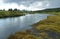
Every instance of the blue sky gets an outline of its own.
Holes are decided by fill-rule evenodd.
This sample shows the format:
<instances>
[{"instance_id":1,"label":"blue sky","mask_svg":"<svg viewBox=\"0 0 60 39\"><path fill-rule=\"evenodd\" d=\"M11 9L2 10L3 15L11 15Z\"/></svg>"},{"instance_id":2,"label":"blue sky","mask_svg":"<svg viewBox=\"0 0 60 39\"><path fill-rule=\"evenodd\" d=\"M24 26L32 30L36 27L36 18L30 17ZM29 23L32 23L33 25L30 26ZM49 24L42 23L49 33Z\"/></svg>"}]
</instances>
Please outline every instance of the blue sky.
<instances>
[{"instance_id":1,"label":"blue sky","mask_svg":"<svg viewBox=\"0 0 60 39\"><path fill-rule=\"evenodd\" d=\"M23 9L28 10L32 10L32 11L36 10L40 10L48 8L53 8L60 7L60 0L0 0L0 9L4 9L8 10L10 8L14 9L15 8L22 10L25 10Z\"/></svg>"}]
</instances>

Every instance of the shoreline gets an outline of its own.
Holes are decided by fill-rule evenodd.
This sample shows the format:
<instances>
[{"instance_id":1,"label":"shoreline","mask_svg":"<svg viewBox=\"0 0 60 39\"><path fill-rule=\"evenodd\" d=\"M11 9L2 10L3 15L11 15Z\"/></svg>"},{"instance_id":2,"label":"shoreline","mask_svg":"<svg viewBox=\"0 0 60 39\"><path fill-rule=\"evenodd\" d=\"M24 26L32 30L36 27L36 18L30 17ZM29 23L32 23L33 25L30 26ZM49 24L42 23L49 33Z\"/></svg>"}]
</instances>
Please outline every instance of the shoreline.
<instances>
[{"instance_id":1,"label":"shoreline","mask_svg":"<svg viewBox=\"0 0 60 39\"><path fill-rule=\"evenodd\" d=\"M34 33L34 31L28 30L22 32L16 32L14 35L10 35L8 38L8 39L15 39L16 38L16 39L20 39L21 38L21 39L24 38L24 39L44 39L47 38L47 39L51 39L51 38L53 39L56 38L56 39L59 39L60 30L59 30L60 28L59 27L60 25L58 24L60 22L60 18L59 18L60 16L57 15L57 16L48 16L48 18L44 20L40 21L38 23L32 25L33 28L35 28L36 30L38 30L38 33ZM51 37L51 35L53 36ZM54 35L55 37L53 37ZM49 34L49 33L51 33ZM56 37L56 36L58 36ZM58 37L58 38L57 38Z\"/></svg>"},{"instance_id":2,"label":"shoreline","mask_svg":"<svg viewBox=\"0 0 60 39\"><path fill-rule=\"evenodd\" d=\"M21 12L15 11L0 11L0 18L5 18L12 17L16 17L25 15L26 14Z\"/></svg>"}]
</instances>

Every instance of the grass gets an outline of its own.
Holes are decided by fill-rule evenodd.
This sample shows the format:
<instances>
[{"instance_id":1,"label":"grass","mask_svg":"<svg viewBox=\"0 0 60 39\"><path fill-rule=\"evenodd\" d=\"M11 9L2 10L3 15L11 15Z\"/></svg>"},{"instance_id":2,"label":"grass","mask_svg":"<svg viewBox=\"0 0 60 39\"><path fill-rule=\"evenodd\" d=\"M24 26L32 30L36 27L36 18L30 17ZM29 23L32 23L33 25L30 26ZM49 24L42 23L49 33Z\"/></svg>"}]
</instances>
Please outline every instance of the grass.
<instances>
[{"instance_id":1,"label":"grass","mask_svg":"<svg viewBox=\"0 0 60 39\"><path fill-rule=\"evenodd\" d=\"M28 30L21 32L17 32L13 35L11 35L7 38L10 39L60 39L60 13L58 13L54 16L48 16L47 19L42 20L37 23L36 23L33 25L32 25L34 29L36 29L38 32L36 36L34 33L30 33L33 32L29 30L27 31Z\"/></svg>"},{"instance_id":2,"label":"grass","mask_svg":"<svg viewBox=\"0 0 60 39\"><path fill-rule=\"evenodd\" d=\"M41 39L41 37L37 37L28 33L31 31L24 31L22 32L18 32L13 35L11 35L7 38L10 39Z\"/></svg>"},{"instance_id":3,"label":"grass","mask_svg":"<svg viewBox=\"0 0 60 39\"><path fill-rule=\"evenodd\" d=\"M60 15L55 15L57 16L48 16L47 19L41 21L33 25L34 29L35 28L42 33L43 32L47 33L50 38L52 35L52 39L60 39ZM54 36L55 36L55 37L54 38ZM48 39L49 39L49 38L48 37Z\"/></svg>"},{"instance_id":4,"label":"grass","mask_svg":"<svg viewBox=\"0 0 60 39\"><path fill-rule=\"evenodd\" d=\"M59 28L60 24L60 16L58 15L56 16L48 16L47 19L41 21L35 24L34 25L35 28L39 30L41 29L46 30L50 30L48 29L54 30L58 32L60 32L60 26Z\"/></svg>"},{"instance_id":5,"label":"grass","mask_svg":"<svg viewBox=\"0 0 60 39\"><path fill-rule=\"evenodd\" d=\"M0 18L11 17L21 16L25 14L24 13L16 11L0 11Z\"/></svg>"}]
</instances>

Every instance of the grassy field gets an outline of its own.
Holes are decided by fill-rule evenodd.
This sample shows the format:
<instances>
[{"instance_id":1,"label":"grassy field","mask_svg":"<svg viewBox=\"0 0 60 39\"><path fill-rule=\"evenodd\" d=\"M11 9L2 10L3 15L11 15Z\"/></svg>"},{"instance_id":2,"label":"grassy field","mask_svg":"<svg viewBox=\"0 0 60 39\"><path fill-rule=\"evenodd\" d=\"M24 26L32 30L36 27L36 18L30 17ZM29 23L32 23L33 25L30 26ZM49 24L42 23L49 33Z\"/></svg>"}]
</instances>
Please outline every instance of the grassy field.
<instances>
[{"instance_id":1,"label":"grassy field","mask_svg":"<svg viewBox=\"0 0 60 39\"><path fill-rule=\"evenodd\" d=\"M25 14L24 13L17 11L0 11L0 18L11 17L21 16Z\"/></svg>"},{"instance_id":2,"label":"grassy field","mask_svg":"<svg viewBox=\"0 0 60 39\"><path fill-rule=\"evenodd\" d=\"M10 39L60 39L60 12L57 13L55 12L56 15L54 16L48 16L47 19L42 20L37 23L36 23L32 25L35 30L36 28L37 32L36 34L32 33L32 31L31 30L27 30L22 32L17 32L13 35L11 35L7 38ZM53 12L53 14L54 14L54 13Z\"/></svg>"},{"instance_id":3,"label":"grassy field","mask_svg":"<svg viewBox=\"0 0 60 39\"><path fill-rule=\"evenodd\" d=\"M48 39L52 38L53 39L60 39L60 15L55 15L57 16L48 16L47 19L41 21L35 24L34 23L34 28L35 28L42 33L43 32L47 33L50 38L46 38Z\"/></svg>"}]
</instances>

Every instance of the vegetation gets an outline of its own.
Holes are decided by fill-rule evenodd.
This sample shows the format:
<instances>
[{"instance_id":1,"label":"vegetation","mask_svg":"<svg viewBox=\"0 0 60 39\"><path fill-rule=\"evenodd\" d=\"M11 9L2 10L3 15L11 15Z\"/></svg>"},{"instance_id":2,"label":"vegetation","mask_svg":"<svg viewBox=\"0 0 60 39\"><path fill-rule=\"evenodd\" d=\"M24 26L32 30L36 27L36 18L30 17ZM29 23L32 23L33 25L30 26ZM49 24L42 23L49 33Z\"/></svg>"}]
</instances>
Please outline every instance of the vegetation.
<instances>
[{"instance_id":1,"label":"vegetation","mask_svg":"<svg viewBox=\"0 0 60 39\"><path fill-rule=\"evenodd\" d=\"M30 32L28 31L24 31L22 32L18 32L13 35L11 35L7 38L10 39L41 39L41 37L38 37L28 33Z\"/></svg>"},{"instance_id":2,"label":"vegetation","mask_svg":"<svg viewBox=\"0 0 60 39\"><path fill-rule=\"evenodd\" d=\"M14 34L9 36L8 39L60 39L60 8L52 8L54 9L50 8L52 9L48 9L36 11L27 11L23 10L21 11L18 9L13 9L15 10L11 9L10 8L7 12L5 9L1 10L0 11L0 18L8 17L12 17L25 15L25 13L33 14L38 13L39 13L42 14L40 13L47 14L56 14L53 16L48 16L47 19L42 20L37 23L36 23L32 25L33 29L32 30L28 30L17 32Z\"/></svg>"},{"instance_id":3,"label":"vegetation","mask_svg":"<svg viewBox=\"0 0 60 39\"><path fill-rule=\"evenodd\" d=\"M22 11L18 9L15 8L13 11L13 9L9 9L6 11L5 9L1 10L0 11L0 18L8 17L12 17L21 16L28 13L31 14L39 13L42 14L40 13L45 14L60 14L60 8L55 8L51 9L53 8L49 9L42 10L34 11L30 11L22 10Z\"/></svg>"},{"instance_id":4,"label":"vegetation","mask_svg":"<svg viewBox=\"0 0 60 39\"><path fill-rule=\"evenodd\" d=\"M56 14L60 12L60 8L51 8L47 9L41 10L33 11L30 12L31 14L34 13L32 14L37 13L38 13L42 14L40 13L47 14L45 13L50 14Z\"/></svg>"},{"instance_id":5,"label":"vegetation","mask_svg":"<svg viewBox=\"0 0 60 39\"><path fill-rule=\"evenodd\" d=\"M35 31L37 31L37 32L34 32L34 30L33 31L32 30L28 30L28 31L27 30L22 32L16 32L14 35L11 35L8 37L8 39L60 39L60 15L58 14L53 16L48 16L47 19L39 21L39 22L32 25L33 26L33 29L35 29Z\"/></svg>"},{"instance_id":6,"label":"vegetation","mask_svg":"<svg viewBox=\"0 0 60 39\"><path fill-rule=\"evenodd\" d=\"M24 11L21 11L17 9L12 10L14 9L8 9L8 10L7 12L4 8L3 10L0 10L0 18L8 17L12 17L21 16L25 14Z\"/></svg>"}]
</instances>

